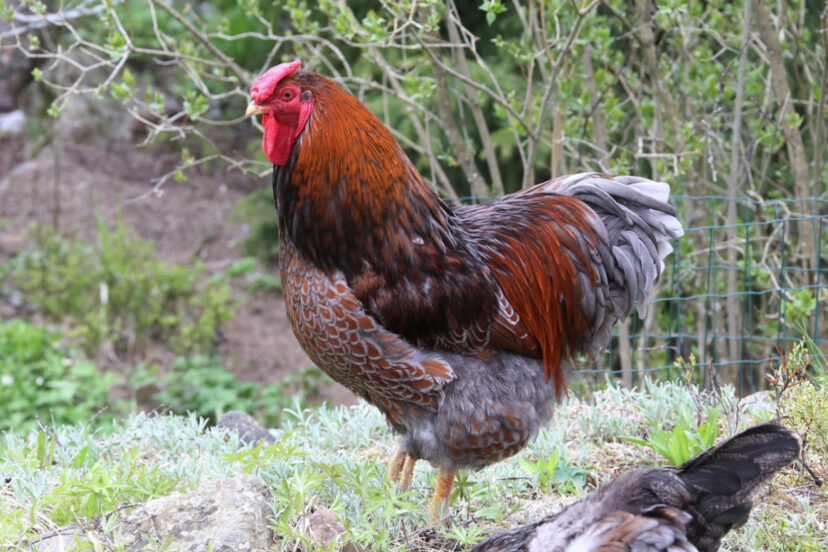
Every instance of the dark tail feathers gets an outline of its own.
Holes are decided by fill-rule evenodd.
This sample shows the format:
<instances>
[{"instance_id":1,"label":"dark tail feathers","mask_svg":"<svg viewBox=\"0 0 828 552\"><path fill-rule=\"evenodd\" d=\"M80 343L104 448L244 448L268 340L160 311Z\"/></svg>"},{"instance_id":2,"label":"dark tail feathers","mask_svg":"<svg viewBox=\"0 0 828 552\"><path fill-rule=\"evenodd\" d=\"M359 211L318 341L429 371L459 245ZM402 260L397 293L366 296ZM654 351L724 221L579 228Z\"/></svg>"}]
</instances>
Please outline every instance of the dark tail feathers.
<instances>
[{"instance_id":1,"label":"dark tail feathers","mask_svg":"<svg viewBox=\"0 0 828 552\"><path fill-rule=\"evenodd\" d=\"M701 551L718 549L719 541L726 532L745 523L752 507L752 497L759 487L771 478L773 474L796 459L800 451L799 442L792 432L773 421L749 428L716 447L705 452L679 467L677 475L685 483L692 498L684 509L694 517L688 525L688 539Z\"/></svg>"}]
</instances>

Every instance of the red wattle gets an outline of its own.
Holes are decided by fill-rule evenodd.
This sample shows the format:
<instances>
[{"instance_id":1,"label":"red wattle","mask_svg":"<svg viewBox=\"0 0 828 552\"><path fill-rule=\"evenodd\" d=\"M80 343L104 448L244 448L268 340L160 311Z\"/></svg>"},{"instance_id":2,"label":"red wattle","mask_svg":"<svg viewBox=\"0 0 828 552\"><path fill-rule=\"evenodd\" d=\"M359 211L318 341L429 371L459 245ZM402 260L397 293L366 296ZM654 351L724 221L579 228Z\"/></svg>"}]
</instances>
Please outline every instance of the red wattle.
<instances>
[{"instance_id":1,"label":"red wattle","mask_svg":"<svg viewBox=\"0 0 828 552\"><path fill-rule=\"evenodd\" d=\"M262 122L264 133L262 145L263 152L270 161L275 165L283 166L287 164L290 156L293 143L293 130L291 126L280 122L269 113L264 113Z\"/></svg>"}]
</instances>

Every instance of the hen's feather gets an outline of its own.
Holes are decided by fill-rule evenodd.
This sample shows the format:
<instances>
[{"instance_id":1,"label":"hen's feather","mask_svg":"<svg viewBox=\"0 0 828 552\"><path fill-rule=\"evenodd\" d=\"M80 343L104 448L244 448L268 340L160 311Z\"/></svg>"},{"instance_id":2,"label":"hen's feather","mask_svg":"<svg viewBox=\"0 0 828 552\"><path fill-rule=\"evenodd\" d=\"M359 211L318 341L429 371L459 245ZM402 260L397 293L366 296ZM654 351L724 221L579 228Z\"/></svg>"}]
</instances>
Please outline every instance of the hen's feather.
<instances>
[{"instance_id":1,"label":"hen's feather","mask_svg":"<svg viewBox=\"0 0 828 552\"><path fill-rule=\"evenodd\" d=\"M776 472L796 459L799 453L799 442L790 431L775 423L765 423L748 429L677 468L651 468L626 473L589 496L559 512L530 525L499 534L475 546L471 552L614 552L630 551L651 552L715 552L726 532L740 526L748 519L754 495Z\"/></svg>"}]
</instances>

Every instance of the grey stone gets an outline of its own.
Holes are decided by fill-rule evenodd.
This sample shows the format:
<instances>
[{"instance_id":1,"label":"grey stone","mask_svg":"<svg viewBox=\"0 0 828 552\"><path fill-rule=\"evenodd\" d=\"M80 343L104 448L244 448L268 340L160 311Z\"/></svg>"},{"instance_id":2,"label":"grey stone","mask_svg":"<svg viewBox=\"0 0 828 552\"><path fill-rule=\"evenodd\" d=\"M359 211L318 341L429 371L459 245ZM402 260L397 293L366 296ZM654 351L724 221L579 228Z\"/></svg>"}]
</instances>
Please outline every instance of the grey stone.
<instances>
[{"instance_id":1,"label":"grey stone","mask_svg":"<svg viewBox=\"0 0 828 552\"><path fill-rule=\"evenodd\" d=\"M277 441L258 421L248 414L242 411L230 411L221 416L217 422L217 427L237 432L240 436L242 443L249 446L254 446L263 440L267 446L273 444Z\"/></svg>"},{"instance_id":2,"label":"grey stone","mask_svg":"<svg viewBox=\"0 0 828 552\"><path fill-rule=\"evenodd\" d=\"M309 530L314 540L320 544L322 548L329 549L330 544L342 534L345 532L345 528L338 520L334 512L326 509L319 509L308 517Z\"/></svg>"},{"instance_id":3,"label":"grey stone","mask_svg":"<svg viewBox=\"0 0 828 552\"><path fill-rule=\"evenodd\" d=\"M78 549L78 545L89 542L82 530L78 528L61 528L53 533L43 537L40 541L36 542L28 549L37 552L67 552Z\"/></svg>"},{"instance_id":4,"label":"grey stone","mask_svg":"<svg viewBox=\"0 0 828 552\"><path fill-rule=\"evenodd\" d=\"M272 544L273 538L268 521L271 511L272 496L267 486L261 479L246 474L229 479L211 481L190 493L173 495L148 502L135 508L118 522L118 530L126 543L125 552L136 552L151 543L166 543L172 538L170 551L193 552L263 552Z\"/></svg>"},{"instance_id":5,"label":"grey stone","mask_svg":"<svg viewBox=\"0 0 828 552\"><path fill-rule=\"evenodd\" d=\"M0 113L0 136L15 135L21 134L25 129L26 118L22 110L18 109L7 113Z\"/></svg>"}]
</instances>

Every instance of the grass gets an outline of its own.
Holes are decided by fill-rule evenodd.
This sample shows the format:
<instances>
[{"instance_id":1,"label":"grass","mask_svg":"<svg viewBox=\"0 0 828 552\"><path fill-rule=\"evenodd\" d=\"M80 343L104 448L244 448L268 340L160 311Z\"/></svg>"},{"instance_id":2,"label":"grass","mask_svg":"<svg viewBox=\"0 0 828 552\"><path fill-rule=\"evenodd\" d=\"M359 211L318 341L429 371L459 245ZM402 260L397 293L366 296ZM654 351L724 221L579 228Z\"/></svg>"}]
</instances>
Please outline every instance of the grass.
<instances>
[{"instance_id":1,"label":"grass","mask_svg":"<svg viewBox=\"0 0 828 552\"><path fill-rule=\"evenodd\" d=\"M238 438L223 434L194 417L137 414L116 422L112 429L98 430L79 425L32 431L24 435L7 433L0 438L0 471L5 478L0 489L0 548L23 548L43 534L61 525L82 524L108 549L118 549L118 534L113 532L112 515L122 505L193 489L204 481L247 473L261 477L273 489L275 550L288 550L304 540L302 518L314 506L332 509L346 528L345 538L379 550L461 550L499 530L536 520L585 494L597 485L633 467L667 463L651 449L623 440L627 435L646 437L652 432L666 429L684 408L731 409L719 418L723 436L768 417L767 411L746 409L736 401L731 388L712 395L674 383L649 384L640 393L610 386L593 394L589 401L572 399L561 407L554 422L522 454L475 473L461 474L454 491L452 524L447 528L427 529L426 503L434 484L434 471L425 463L417 466L411 491L400 495L384 479L386 461L396 444L378 410L364 403L352 408L306 409L294 404L285 409L274 446L238 450ZM741 530L728 536L725 545L731 552L770 550L823 550L828 544L828 499L802 472L789 468L759 497L752 520ZM728 423L736 409L740 420L731 428ZM653 427L653 412L659 412L661 427Z\"/></svg>"}]
</instances>

